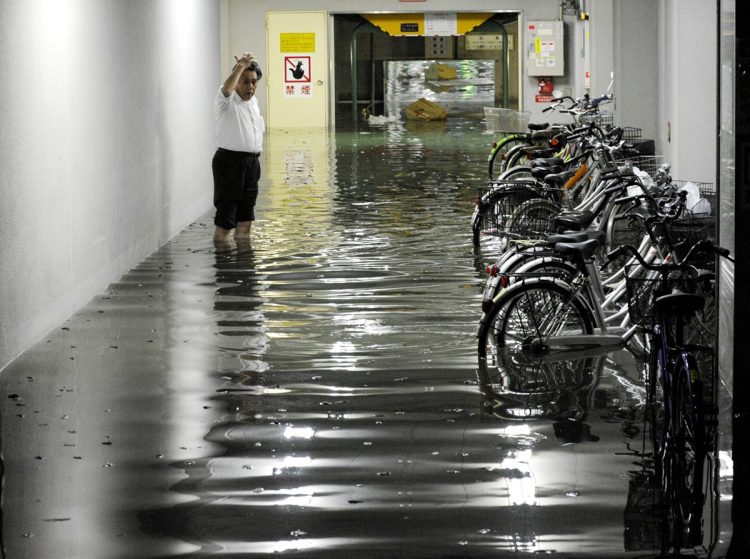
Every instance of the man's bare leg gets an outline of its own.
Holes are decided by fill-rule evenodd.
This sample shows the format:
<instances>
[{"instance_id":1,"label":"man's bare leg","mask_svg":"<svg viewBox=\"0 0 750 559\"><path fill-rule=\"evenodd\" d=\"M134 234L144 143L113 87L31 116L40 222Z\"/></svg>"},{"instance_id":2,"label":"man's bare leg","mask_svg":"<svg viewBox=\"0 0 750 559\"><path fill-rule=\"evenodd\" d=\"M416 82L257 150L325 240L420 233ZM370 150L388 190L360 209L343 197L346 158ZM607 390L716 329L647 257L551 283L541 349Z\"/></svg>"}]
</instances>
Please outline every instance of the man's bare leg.
<instances>
[{"instance_id":1,"label":"man's bare leg","mask_svg":"<svg viewBox=\"0 0 750 559\"><path fill-rule=\"evenodd\" d=\"M250 240L251 235L251 231L252 221L241 221L237 223L237 227L235 233L235 238L239 240Z\"/></svg>"},{"instance_id":2,"label":"man's bare leg","mask_svg":"<svg viewBox=\"0 0 750 559\"><path fill-rule=\"evenodd\" d=\"M215 230L214 237L214 241L221 242L225 242L230 241L232 237L231 232L232 234L232 229L225 229L221 227L217 226Z\"/></svg>"}]
</instances>

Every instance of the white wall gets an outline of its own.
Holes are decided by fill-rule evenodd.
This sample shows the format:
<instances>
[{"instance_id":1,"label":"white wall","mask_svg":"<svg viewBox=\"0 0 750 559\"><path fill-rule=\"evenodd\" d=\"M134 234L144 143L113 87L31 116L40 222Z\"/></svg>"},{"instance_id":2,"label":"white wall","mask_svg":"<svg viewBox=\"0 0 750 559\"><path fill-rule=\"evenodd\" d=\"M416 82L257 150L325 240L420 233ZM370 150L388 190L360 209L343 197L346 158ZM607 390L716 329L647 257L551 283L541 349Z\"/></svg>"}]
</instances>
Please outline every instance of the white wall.
<instances>
[{"instance_id":1,"label":"white wall","mask_svg":"<svg viewBox=\"0 0 750 559\"><path fill-rule=\"evenodd\" d=\"M660 30L662 50L660 58L659 74L660 78L658 130L659 144L667 162L672 162L672 175L679 179L716 183L717 113L717 2L702 0L660 0Z\"/></svg>"},{"instance_id":2,"label":"white wall","mask_svg":"<svg viewBox=\"0 0 750 559\"><path fill-rule=\"evenodd\" d=\"M0 98L0 369L190 222L211 207L212 184L210 162L214 146L212 101L219 81L219 3L200 0L3 0L0 4L0 74L4 79Z\"/></svg>"},{"instance_id":3,"label":"white wall","mask_svg":"<svg viewBox=\"0 0 750 559\"><path fill-rule=\"evenodd\" d=\"M614 27L613 31L614 47L614 64L616 111L619 125L641 128L643 138L656 139L658 134L657 125L659 89L658 59L659 47L658 4L652 0L630 0L614 3Z\"/></svg>"},{"instance_id":4,"label":"white wall","mask_svg":"<svg viewBox=\"0 0 750 559\"><path fill-rule=\"evenodd\" d=\"M610 73L614 70L615 58L614 46L615 42L614 0L588 0L587 4L590 11L590 29L591 41L590 52L591 80L591 96L599 96L606 92L611 78Z\"/></svg>"},{"instance_id":5,"label":"white wall","mask_svg":"<svg viewBox=\"0 0 750 559\"><path fill-rule=\"evenodd\" d=\"M597 0L586 2L591 14L591 40L592 94L597 95L606 89L609 69L614 70L617 122L622 125L642 128L643 137L657 140L657 150L672 167L672 175L678 179L716 183L717 29L717 2L702 0L632 0L618 2L614 0Z\"/></svg>"}]
</instances>

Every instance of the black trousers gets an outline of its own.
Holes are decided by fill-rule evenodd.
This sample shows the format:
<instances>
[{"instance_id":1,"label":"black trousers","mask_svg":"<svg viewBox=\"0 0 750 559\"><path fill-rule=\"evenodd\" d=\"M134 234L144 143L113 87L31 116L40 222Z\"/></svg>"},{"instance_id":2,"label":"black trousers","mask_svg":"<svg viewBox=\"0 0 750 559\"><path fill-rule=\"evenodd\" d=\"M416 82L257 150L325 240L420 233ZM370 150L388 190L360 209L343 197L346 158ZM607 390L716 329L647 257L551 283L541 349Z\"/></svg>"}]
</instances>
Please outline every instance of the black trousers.
<instances>
[{"instance_id":1,"label":"black trousers","mask_svg":"<svg viewBox=\"0 0 750 559\"><path fill-rule=\"evenodd\" d=\"M214 155L212 162L212 167L214 182L214 193L213 200L216 211L214 224L225 229L234 229L239 221L252 221L256 218L254 210L258 194L258 184L261 174L259 158L259 153L238 152L219 148Z\"/></svg>"}]
</instances>

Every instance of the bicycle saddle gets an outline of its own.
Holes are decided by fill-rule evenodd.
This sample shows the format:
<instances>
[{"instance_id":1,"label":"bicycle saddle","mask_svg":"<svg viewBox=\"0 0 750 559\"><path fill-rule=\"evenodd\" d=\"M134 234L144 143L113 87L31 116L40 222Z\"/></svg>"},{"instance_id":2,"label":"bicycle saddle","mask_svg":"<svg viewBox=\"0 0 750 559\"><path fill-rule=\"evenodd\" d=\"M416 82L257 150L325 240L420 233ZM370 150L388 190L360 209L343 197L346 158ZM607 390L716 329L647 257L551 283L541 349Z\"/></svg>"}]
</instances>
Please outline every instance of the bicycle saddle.
<instances>
[{"instance_id":1,"label":"bicycle saddle","mask_svg":"<svg viewBox=\"0 0 750 559\"><path fill-rule=\"evenodd\" d=\"M554 225L559 228L577 230L579 231L585 229L594 221L595 215L590 211L585 210L581 211L573 211L558 215L554 219Z\"/></svg>"},{"instance_id":2,"label":"bicycle saddle","mask_svg":"<svg viewBox=\"0 0 750 559\"><path fill-rule=\"evenodd\" d=\"M557 150L553 148L528 148L522 151L526 154L529 159L549 158L553 156Z\"/></svg>"},{"instance_id":3,"label":"bicycle saddle","mask_svg":"<svg viewBox=\"0 0 750 559\"><path fill-rule=\"evenodd\" d=\"M531 141L542 141L549 140L554 134L554 132L549 130L538 130L540 131L535 131L531 133Z\"/></svg>"},{"instance_id":4,"label":"bicycle saddle","mask_svg":"<svg viewBox=\"0 0 750 559\"><path fill-rule=\"evenodd\" d=\"M562 158L558 157L546 157L544 158L536 158L531 161L531 168L539 167L563 166L565 162Z\"/></svg>"},{"instance_id":5,"label":"bicycle saddle","mask_svg":"<svg viewBox=\"0 0 750 559\"><path fill-rule=\"evenodd\" d=\"M580 259L586 259L594 255L594 254L601 244L595 239L591 239L585 241L573 243L557 243L554 248L555 252L564 255L568 255Z\"/></svg>"},{"instance_id":6,"label":"bicycle saddle","mask_svg":"<svg viewBox=\"0 0 750 559\"><path fill-rule=\"evenodd\" d=\"M543 166L532 168L531 173L533 177L540 180L552 174L558 173L562 171L562 167L558 166L553 166L549 167Z\"/></svg>"},{"instance_id":7,"label":"bicycle saddle","mask_svg":"<svg viewBox=\"0 0 750 559\"><path fill-rule=\"evenodd\" d=\"M532 123L528 124L528 129L532 131L537 131L546 130L551 125L547 122L543 123Z\"/></svg>"},{"instance_id":8,"label":"bicycle saddle","mask_svg":"<svg viewBox=\"0 0 750 559\"><path fill-rule=\"evenodd\" d=\"M606 232L597 230L595 231L570 231L552 235L547 238L546 242L553 246L558 243L574 243L591 240L596 240L601 245L603 245L606 239Z\"/></svg>"}]
</instances>

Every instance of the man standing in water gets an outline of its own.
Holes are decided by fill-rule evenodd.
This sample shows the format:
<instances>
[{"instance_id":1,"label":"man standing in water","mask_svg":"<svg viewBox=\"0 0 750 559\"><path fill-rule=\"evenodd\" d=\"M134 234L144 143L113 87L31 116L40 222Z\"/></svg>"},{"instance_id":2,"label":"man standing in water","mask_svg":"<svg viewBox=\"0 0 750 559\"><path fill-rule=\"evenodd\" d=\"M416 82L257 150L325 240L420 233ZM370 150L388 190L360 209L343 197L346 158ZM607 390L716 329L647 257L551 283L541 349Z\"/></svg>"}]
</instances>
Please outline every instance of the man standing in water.
<instances>
[{"instance_id":1,"label":"man standing in water","mask_svg":"<svg viewBox=\"0 0 750 559\"><path fill-rule=\"evenodd\" d=\"M217 150L213 158L212 165L214 181L214 204L216 208L214 241L225 242L231 239L233 230L235 239L249 241L252 222L255 218L254 210L258 192L258 183L261 173L259 158L262 148L265 125L259 109L258 102L254 95L258 82L262 76L261 70L252 53L246 52L240 59L235 56L236 64L218 91L215 100L215 125Z\"/></svg>"}]
</instances>

